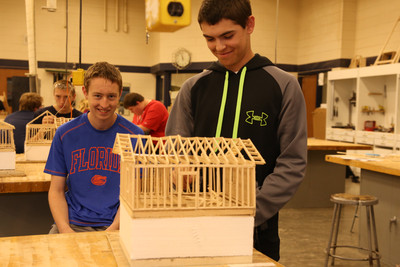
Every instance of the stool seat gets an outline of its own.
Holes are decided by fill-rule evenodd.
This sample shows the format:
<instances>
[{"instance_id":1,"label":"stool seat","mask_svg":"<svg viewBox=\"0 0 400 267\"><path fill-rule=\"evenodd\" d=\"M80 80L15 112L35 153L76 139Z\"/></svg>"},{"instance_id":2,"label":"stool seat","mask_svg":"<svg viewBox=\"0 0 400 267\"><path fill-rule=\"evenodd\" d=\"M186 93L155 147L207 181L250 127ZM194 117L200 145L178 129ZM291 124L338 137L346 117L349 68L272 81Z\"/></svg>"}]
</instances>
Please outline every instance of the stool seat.
<instances>
[{"instance_id":1,"label":"stool seat","mask_svg":"<svg viewBox=\"0 0 400 267\"><path fill-rule=\"evenodd\" d=\"M379 201L377 197L369 195L357 195L346 193L338 193L336 194L332 194L330 198L331 202L336 203L347 205L354 205L365 206L374 205L378 204Z\"/></svg>"},{"instance_id":2,"label":"stool seat","mask_svg":"<svg viewBox=\"0 0 400 267\"><path fill-rule=\"evenodd\" d=\"M376 229L374 211L373 206L379 203L377 197L369 195L357 195L345 193L339 193L330 195L330 200L334 203L334 207L332 223L326 254L325 266L328 266L330 257L332 258L331 265L334 265L334 259L337 258L342 260L361 261L369 261L369 266L373 266L373 262L376 261L378 267L380 266L380 257L378 246L377 234ZM338 238L342 206L351 205L361 206L365 206L366 210L367 233L368 241L368 248L364 248L359 246L337 244ZM345 257L336 253L336 248L351 248L368 252L368 256L363 258Z\"/></svg>"}]
</instances>

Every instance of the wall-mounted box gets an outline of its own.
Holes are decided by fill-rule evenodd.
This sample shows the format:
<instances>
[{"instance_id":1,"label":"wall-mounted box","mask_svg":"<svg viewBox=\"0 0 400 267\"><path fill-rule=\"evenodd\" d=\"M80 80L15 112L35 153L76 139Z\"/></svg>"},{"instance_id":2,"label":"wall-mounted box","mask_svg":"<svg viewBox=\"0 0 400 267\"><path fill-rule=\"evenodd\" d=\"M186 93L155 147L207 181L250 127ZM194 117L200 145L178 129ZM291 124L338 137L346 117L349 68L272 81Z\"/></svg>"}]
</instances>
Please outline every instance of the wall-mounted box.
<instances>
[{"instance_id":1,"label":"wall-mounted box","mask_svg":"<svg viewBox=\"0 0 400 267\"><path fill-rule=\"evenodd\" d=\"M146 0L146 27L148 31L163 32L173 32L186 26L190 25L191 21L191 0L178 0L174 1L168 0Z\"/></svg>"}]
</instances>

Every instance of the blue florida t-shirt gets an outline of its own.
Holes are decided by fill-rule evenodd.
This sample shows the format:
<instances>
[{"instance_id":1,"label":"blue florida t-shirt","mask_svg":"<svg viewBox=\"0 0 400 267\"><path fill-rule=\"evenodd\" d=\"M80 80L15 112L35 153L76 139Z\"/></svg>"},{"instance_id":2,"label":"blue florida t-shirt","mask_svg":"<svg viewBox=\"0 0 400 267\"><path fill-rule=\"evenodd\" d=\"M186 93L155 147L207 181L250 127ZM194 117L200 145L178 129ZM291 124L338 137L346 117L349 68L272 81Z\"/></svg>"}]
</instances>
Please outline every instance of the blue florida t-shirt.
<instances>
[{"instance_id":1,"label":"blue florida t-shirt","mask_svg":"<svg viewBox=\"0 0 400 267\"><path fill-rule=\"evenodd\" d=\"M112 223L119 206L120 166L120 156L111 152L115 141L116 133L143 134L141 129L121 116L119 115L112 127L104 131L96 130L90 123L86 113L82 115L63 125L58 128L52 143L44 172L53 175L67 177L66 183L68 188L66 195L66 200L68 205L69 219L71 224L83 226L107 226Z\"/></svg>"}]
</instances>

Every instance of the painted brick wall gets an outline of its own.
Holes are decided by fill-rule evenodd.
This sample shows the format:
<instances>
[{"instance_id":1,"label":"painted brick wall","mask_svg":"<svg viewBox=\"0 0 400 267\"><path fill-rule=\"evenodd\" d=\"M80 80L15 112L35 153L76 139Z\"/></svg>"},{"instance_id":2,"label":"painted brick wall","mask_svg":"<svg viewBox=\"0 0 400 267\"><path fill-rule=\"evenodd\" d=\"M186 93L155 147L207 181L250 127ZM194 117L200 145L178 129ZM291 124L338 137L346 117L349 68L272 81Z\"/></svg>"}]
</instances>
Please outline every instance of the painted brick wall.
<instances>
[{"instance_id":1,"label":"painted brick wall","mask_svg":"<svg viewBox=\"0 0 400 267\"><path fill-rule=\"evenodd\" d=\"M383 46L387 37L400 13L400 0L290 0L280 1L278 25L276 23L276 0L252 0L253 12L256 18L256 28L251 40L254 52L267 56L274 62L285 64L305 64L340 58L350 58L357 54L368 57L377 55ZM128 13L127 18L128 32L123 32L123 1L119 1L119 30L115 30L116 24L115 1L108 1L107 10L107 21L104 16L104 2L95 0L84 1L82 40L82 64L105 60L117 65L150 66L160 63L170 63L174 50L183 46L192 52L194 62L211 61L215 59L207 47L197 22L197 12L202 0L192 0L192 25L172 33L150 33L149 44L145 43L145 0L128 0ZM41 8L47 1L35 1L37 61L65 62L65 8L65 0L58 0L57 12L52 13ZM25 0L0 0L0 30L2 37L0 44L0 59L13 59L28 60L26 38ZM79 63L79 0L69 0L68 62ZM131 84L133 90L137 90L147 97L154 97L155 77L151 74L124 74L124 82ZM42 70L39 75L46 104L52 103L51 88L52 75ZM400 43L400 35L397 31L387 49L396 50ZM276 29L278 29L277 40L277 49L275 50ZM105 32L105 22L107 27Z\"/></svg>"}]
</instances>

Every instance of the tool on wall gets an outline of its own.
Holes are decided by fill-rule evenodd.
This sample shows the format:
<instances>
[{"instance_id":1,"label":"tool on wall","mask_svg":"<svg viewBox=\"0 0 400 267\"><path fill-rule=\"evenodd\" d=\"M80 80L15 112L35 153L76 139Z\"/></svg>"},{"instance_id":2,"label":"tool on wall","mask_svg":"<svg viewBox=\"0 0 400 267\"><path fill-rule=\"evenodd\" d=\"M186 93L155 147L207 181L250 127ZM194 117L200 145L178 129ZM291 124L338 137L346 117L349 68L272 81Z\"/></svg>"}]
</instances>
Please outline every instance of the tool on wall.
<instances>
[{"instance_id":1,"label":"tool on wall","mask_svg":"<svg viewBox=\"0 0 400 267\"><path fill-rule=\"evenodd\" d=\"M46 2L46 6L42 6L42 9L45 9L50 12L55 12L57 8L57 0L47 0Z\"/></svg>"},{"instance_id":2,"label":"tool on wall","mask_svg":"<svg viewBox=\"0 0 400 267\"><path fill-rule=\"evenodd\" d=\"M129 28L128 25L128 8L127 4L128 2L127 0L123 0L122 9L123 18L122 25L122 31L126 33L127 33ZM120 28L119 24L120 18L119 14L120 12L120 4L119 0L115 0L115 21L114 19L115 25L115 31L118 32ZM103 11L104 21L103 29L106 33L108 30L108 18L107 20L108 12L108 0L104 0L103 5L104 13Z\"/></svg>"},{"instance_id":3,"label":"tool on wall","mask_svg":"<svg viewBox=\"0 0 400 267\"><path fill-rule=\"evenodd\" d=\"M356 105L356 92L353 91L352 97L349 100L349 115L348 126L353 126L351 120L353 111L353 107L357 106Z\"/></svg>"},{"instance_id":4,"label":"tool on wall","mask_svg":"<svg viewBox=\"0 0 400 267\"><path fill-rule=\"evenodd\" d=\"M333 117L338 117L338 107L337 105L339 101L339 97L335 97L335 103L337 104L334 104L333 109Z\"/></svg>"}]
</instances>

